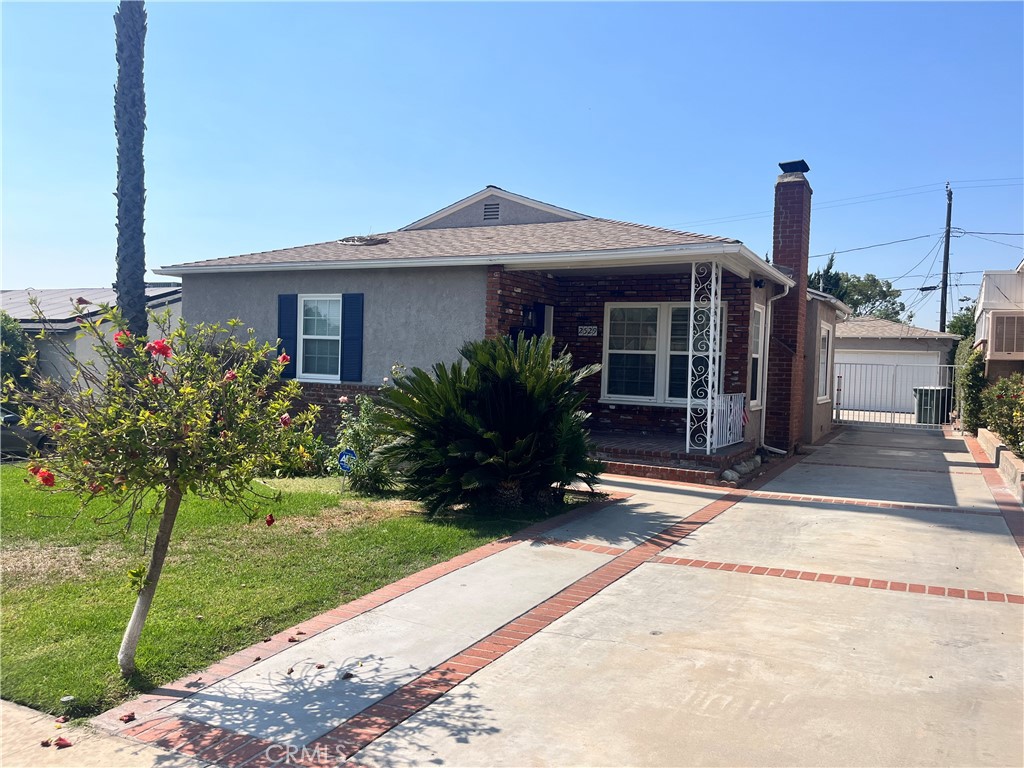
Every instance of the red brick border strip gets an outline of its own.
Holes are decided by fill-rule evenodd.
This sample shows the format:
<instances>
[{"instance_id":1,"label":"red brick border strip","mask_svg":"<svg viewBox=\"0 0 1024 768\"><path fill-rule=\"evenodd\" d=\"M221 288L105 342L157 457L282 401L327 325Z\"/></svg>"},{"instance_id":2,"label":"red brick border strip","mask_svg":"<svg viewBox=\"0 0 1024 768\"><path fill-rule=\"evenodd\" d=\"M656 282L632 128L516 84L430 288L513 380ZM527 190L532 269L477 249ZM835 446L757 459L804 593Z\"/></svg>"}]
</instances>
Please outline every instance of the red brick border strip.
<instances>
[{"instance_id":1,"label":"red brick border strip","mask_svg":"<svg viewBox=\"0 0 1024 768\"><path fill-rule=\"evenodd\" d=\"M625 551L613 560L596 569L486 637L352 717L336 728L307 745L308 749L317 754L324 752L350 757L509 651L517 647L624 576L636 569L742 500L743 494L729 493L635 547Z\"/></svg>"},{"instance_id":2,"label":"red brick border strip","mask_svg":"<svg viewBox=\"0 0 1024 768\"><path fill-rule=\"evenodd\" d=\"M978 465L1003 518L1021 553L1024 557L1024 508L1013 494L1006 487L1005 480L989 459L976 438L968 435L963 436L972 457Z\"/></svg>"},{"instance_id":3,"label":"red brick border strip","mask_svg":"<svg viewBox=\"0 0 1024 768\"><path fill-rule=\"evenodd\" d=\"M624 550L574 542L564 542L543 538L543 534L595 512L630 496L622 493L608 493L607 498L590 502L560 515L533 524L511 535L486 544L382 587L370 593L283 630L261 642L236 652L205 669L155 689L93 718L92 724L106 731L123 734L129 731L139 731L138 726L167 707L193 694L289 647L296 641L300 642L352 619L448 574L489 557L525 541L538 540L587 551L619 554ZM127 725L119 719L131 712L136 719Z\"/></svg>"},{"instance_id":4,"label":"red brick border strip","mask_svg":"<svg viewBox=\"0 0 1024 768\"><path fill-rule=\"evenodd\" d=\"M650 562L655 563L717 570L763 576L778 577L848 586L863 587L907 593L1005 603L1024 604L1024 595L978 590L944 587L860 577L855 577L774 567L707 561L666 556L655 556Z\"/></svg>"}]
</instances>

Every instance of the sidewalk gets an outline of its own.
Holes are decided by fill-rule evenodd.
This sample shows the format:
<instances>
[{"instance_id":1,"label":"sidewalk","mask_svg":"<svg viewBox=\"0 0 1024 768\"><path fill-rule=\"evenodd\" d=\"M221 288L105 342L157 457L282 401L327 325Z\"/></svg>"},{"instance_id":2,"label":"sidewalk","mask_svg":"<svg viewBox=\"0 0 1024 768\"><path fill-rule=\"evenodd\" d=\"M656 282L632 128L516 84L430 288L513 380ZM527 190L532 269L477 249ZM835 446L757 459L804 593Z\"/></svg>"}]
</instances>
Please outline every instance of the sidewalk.
<instances>
[{"instance_id":1,"label":"sidewalk","mask_svg":"<svg viewBox=\"0 0 1024 768\"><path fill-rule=\"evenodd\" d=\"M54 765L69 768L202 768L210 764L205 762L140 742L123 739L88 726L63 726L58 729L54 717L7 701L0 701L0 764L5 768L49 768ZM42 741L56 739L61 736L70 741L72 746L62 749L41 746Z\"/></svg>"}]
</instances>

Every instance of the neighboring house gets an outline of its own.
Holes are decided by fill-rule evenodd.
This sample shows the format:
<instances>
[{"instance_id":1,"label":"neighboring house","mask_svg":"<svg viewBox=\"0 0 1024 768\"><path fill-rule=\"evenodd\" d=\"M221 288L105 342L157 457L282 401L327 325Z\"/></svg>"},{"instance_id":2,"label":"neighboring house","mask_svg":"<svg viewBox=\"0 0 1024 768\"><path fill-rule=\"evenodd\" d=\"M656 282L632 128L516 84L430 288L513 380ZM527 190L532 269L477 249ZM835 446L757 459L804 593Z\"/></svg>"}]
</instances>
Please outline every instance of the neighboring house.
<instances>
[{"instance_id":1,"label":"neighboring house","mask_svg":"<svg viewBox=\"0 0 1024 768\"><path fill-rule=\"evenodd\" d=\"M1000 271L984 271L975 313L976 324L975 345L982 348L984 352L986 377L990 382L1017 372L1024 372L1024 260L1014 270Z\"/></svg>"},{"instance_id":2,"label":"neighboring house","mask_svg":"<svg viewBox=\"0 0 1024 768\"><path fill-rule=\"evenodd\" d=\"M278 339L293 359L286 374L301 380L306 398L326 407L328 419L339 395L376 389L395 363L426 368L455 358L463 341L514 333L548 333L571 352L577 364L602 363L602 372L586 381L592 430L646 436L671 436L688 456L752 449L764 443L786 452L805 439L805 342L807 335L807 275L811 190L801 161L784 165L776 184L774 260L768 264L739 241L588 216L490 186L395 232L165 267L157 272L182 278L184 315L189 322L240 319L264 339Z\"/></svg>"},{"instance_id":3,"label":"neighboring house","mask_svg":"<svg viewBox=\"0 0 1024 768\"><path fill-rule=\"evenodd\" d=\"M875 317L850 317L836 326L835 359L838 372L843 378L842 408L857 411L912 413L915 407L914 394L915 388L947 385L949 380L949 370L945 369L960 338L956 335L917 327Z\"/></svg>"},{"instance_id":4,"label":"neighboring house","mask_svg":"<svg viewBox=\"0 0 1024 768\"><path fill-rule=\"evenodd\" d=\"M67 345L82 363L96 359L91 338L76 338L80 329L75 319L75 302L81 298L89 302L81 307L86 316L94 317L100 314L99 304L116 304L116 294L112 288L78 288L74 289L33 289L0 291L0 307L20 323L21 327L32 337L46 325ZM153 283L146 286L149 309L158 313L170 308L172 322L176 323L181 315L181 287L179 283ZM68 381L70 374L63 358L52 339L32 339L37 348L39 371L45 375ZM37 303L41 319L32 304L33 297Z\"/></svg>"}]
</instances>

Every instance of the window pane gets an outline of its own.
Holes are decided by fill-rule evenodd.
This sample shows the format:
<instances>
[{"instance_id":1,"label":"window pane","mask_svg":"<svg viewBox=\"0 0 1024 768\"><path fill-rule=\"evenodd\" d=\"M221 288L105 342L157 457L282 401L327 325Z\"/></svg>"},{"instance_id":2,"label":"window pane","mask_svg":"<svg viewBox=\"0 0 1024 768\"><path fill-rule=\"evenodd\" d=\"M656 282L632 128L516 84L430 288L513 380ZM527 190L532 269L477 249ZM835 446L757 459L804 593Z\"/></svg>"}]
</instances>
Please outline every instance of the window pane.
<instances>
[{"instance_id":1,"label":"window pane","mask_svg":"<svg viewBox=\"0 0 1024 768\"><path fill-rule=\"evenodd\" d=\"M613 354L608 355L608 386L607 391L609 395L643 396L648 397L653 396L655 384L655 366L656 356L652 354Z\"/></svg>"},{"instance_id":2,"label":"window pane","mask_svg":"<svg viewBox=\"0 0 1024 768\"><path fill-rule=\"evenodd\" d=\"M759 357L754 357L751 362L751 402L759 402L759 396L760 372Z\"/></svg>"},{"instance_id":3,"label":"window pane","mask_svg":"<svg viewBox=\"0 0 1024 768\"><path fill-rule=\"evenodd\" d=\"M671 330L670 351L675 352L686 352L689 348L689 325L690 313L689 308L682 307L680 308L673 308L671 312Z\"/></svg>"},{"instance_id":4,"label":"window pane","mask_svg":"<svg viewBox=\"0 0 1024 768\"><path fill-rule=\"evenodd\" d=\"M829 338L829 333L828 329L823 329L821 333L819 347L818 376L818 397L824 397L828 396L830 384L828 374Z\"/></svg>"},{"instance_id":5,"label":"window pane","mask_svg":"<svg viewBox=\"0 0 1024 768\"><path fill-rule=\"evenodd\" d=\"M335 299L309 299L303 301L303 335L310 336L340 336L340 301Z\"/></svg>"},{"instance_id":6,"label":"window pane","mask_svg":"<svg viewBox=\"0 0 1024 768\"><path fill-rule=\"evenodd\" d=\"M339 376L340 340L327 340L307 339L303 341L302 373L306 374Z\"/></svg>"},{"instance_id":7,"label":"window pane","mask_svg":"<svg viewBox=\"0 0 1024 768\"><path fill-rule=\"evenodd\" d=\"M753 313L753 324L751 340L751 353L754 355L759 355L761 351L761 341L762 333L761 329L762 321L762 313L755 309Z\"/></svg>"},{"instance_id":8,"label":"window pane","mask_svg":"<svg viewBox=\"0 0 1024 768\"><path fill-rule=\"evenodd\" d=\"M691 393L689 375L690 377L689 365L690 355L670 355L668 398L689 398L706 399L708 395L709 358L705 356L693 355L693 363L694 385Z\"/></svg>"},{"instance_id":9,"label":"window pane","mask_svg":"<svg viewBox=\"0 0 1024 768\"><path fill-rule=\"evenodd\" d=\"M608 344L609 350L656 351L657 331L658 309L654 307L633 307L629 308L613 308L610 313Z\"/></svg>"}]
</instances>

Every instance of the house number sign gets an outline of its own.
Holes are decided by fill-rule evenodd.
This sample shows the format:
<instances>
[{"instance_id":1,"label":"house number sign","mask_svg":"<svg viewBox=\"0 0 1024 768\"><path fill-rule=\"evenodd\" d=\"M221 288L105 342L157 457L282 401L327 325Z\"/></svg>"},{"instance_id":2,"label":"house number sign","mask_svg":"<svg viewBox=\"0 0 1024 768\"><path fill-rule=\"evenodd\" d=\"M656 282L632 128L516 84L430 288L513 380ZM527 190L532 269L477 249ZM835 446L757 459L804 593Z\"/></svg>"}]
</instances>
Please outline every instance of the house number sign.
<instances>
[{"instance_id":1,"label":"house number sign","mask_svg":"<svg viewBox=\"0 0 1024 768\"><path fill-rule=\"evenodd\" d=\"M594 325L578 325L578 337L596 337L598 334L598 326Z\"/></svg>"}]
</instances>

